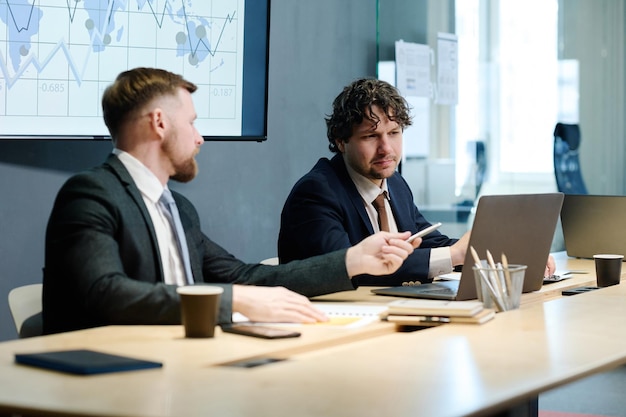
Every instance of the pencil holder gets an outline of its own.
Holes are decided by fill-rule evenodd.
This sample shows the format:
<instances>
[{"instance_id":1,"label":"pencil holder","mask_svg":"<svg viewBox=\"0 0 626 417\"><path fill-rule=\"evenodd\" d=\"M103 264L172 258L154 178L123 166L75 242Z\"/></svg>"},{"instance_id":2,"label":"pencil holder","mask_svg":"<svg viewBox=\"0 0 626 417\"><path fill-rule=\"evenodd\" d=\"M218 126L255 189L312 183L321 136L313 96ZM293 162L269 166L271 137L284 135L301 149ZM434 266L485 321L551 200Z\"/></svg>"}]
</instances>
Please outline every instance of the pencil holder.
<instances>
[{"instance_id":1,"label":"pencil holder","mask_svg":"<svg viewBox=\"0 0 626 417\"><path fill-rule=\"evenodd\" d=\"M481 261L482 267L473 266L477 294L477 298L484 304L485 308L493 308L500 312L519 308L523 286L525 273L527 265L510 265L506 268L498 265L496 268L489 267L486 261Z\"/></svg>"}]
</instances>

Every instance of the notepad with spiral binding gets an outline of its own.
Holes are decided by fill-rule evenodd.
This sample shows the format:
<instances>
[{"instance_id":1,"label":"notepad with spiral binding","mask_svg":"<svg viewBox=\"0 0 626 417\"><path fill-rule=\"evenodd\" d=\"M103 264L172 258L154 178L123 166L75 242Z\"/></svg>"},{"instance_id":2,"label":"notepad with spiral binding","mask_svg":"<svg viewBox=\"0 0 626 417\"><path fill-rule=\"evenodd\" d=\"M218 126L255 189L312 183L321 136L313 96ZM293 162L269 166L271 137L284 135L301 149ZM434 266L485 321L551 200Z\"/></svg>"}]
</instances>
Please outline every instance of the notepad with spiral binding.
<instances>
[{"instance_id":1,"label":"notepad with spiral binding","mask_svg":"<svg viewBox=\"0 0 626 417\"><path fill-rule=\"evenodd\" d=\"M15 354L15 359L16 363L73 374L86 375L107 373L156 368L161 368L163 363L124 356L115 355L102 352L85 349L72 350L50 351L33 353Z\"/></svg>"}]
</instances>

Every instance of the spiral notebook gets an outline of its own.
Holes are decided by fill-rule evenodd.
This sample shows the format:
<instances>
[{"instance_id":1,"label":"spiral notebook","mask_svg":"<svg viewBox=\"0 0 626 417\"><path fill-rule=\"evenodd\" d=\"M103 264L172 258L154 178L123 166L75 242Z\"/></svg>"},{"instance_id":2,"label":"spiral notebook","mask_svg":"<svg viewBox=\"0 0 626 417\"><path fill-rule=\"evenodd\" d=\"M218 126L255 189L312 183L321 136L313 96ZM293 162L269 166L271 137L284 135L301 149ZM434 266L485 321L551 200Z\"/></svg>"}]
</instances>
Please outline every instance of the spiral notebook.
<instances>
[{"instance_id":1,"label":"spiral notebook","mask_svg":"<svg viewBox=\"0 0 626 417\"><path fill-rule=\"evenodd\" d=\"M344 328L358 328L379 320L388 308L386 304L382 305L379 304L369 305L350 303L337 303L322 301L312 302L315 307L323 312L328 317L329 321L315 323L316 326L336 326ZM245 323L255 325L263 325L280 324L281 326L290 325L301 325L292 323L272 323L250 322L248 318L239 313L233 313L233 323Z\"/></svg>"}]
</instances>

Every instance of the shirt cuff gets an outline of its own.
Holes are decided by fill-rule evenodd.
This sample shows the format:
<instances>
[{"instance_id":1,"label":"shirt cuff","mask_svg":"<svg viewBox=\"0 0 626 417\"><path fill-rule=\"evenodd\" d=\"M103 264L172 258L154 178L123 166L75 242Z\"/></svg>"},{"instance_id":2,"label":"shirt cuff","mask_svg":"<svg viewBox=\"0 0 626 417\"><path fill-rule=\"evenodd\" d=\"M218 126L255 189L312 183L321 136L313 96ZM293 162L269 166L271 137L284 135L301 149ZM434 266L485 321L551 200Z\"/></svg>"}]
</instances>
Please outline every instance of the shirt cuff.
<instances>
[{"instance_id":1,"label":"shirt cuff","mask_svg":"<svg viewBox=\"0 0 626 417\"><path fill-rule=\"evenodd\" d=\"M440 247L431 249L429 267L429 278L431 279L436 277L440 275L449 273L453 271L453 267L452 265L450 247Z\"/></svg>"}]
</instances>

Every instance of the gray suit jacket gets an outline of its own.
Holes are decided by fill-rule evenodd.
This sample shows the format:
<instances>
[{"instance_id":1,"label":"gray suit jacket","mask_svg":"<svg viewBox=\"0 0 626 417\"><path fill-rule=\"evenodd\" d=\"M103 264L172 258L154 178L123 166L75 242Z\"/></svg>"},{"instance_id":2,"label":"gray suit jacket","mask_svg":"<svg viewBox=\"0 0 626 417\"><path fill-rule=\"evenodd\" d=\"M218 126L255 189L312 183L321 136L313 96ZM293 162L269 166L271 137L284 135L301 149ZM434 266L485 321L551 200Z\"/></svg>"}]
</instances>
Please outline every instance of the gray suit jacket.
<instances>
[{"instance_id":1,"label":"gray suit jacket","mask_svg":"<svg viewBox=\"0 0 626 417\"><path fill-rule=\"evenodd\" d=\"M111 324L180 324L179 298L173 285L164 284L162 266L153 225L140 193L128 172L115 155L110 155L104 164L70 178L59 191L47 227L46 235L43 300L44 334ZM232 284L250 284L270 286L283 286L307 296L313 296L339 291L355 289L345 270L345 249L325 256L278 266L247 264L237 259L207 237L201 230L199 217L191 202L178 193L173 192L179 210L189 249L191 264L195 282L218 284L225 288L220 308L220 323L230 322L232 311Z\"/></svg>"}]
</instances>

